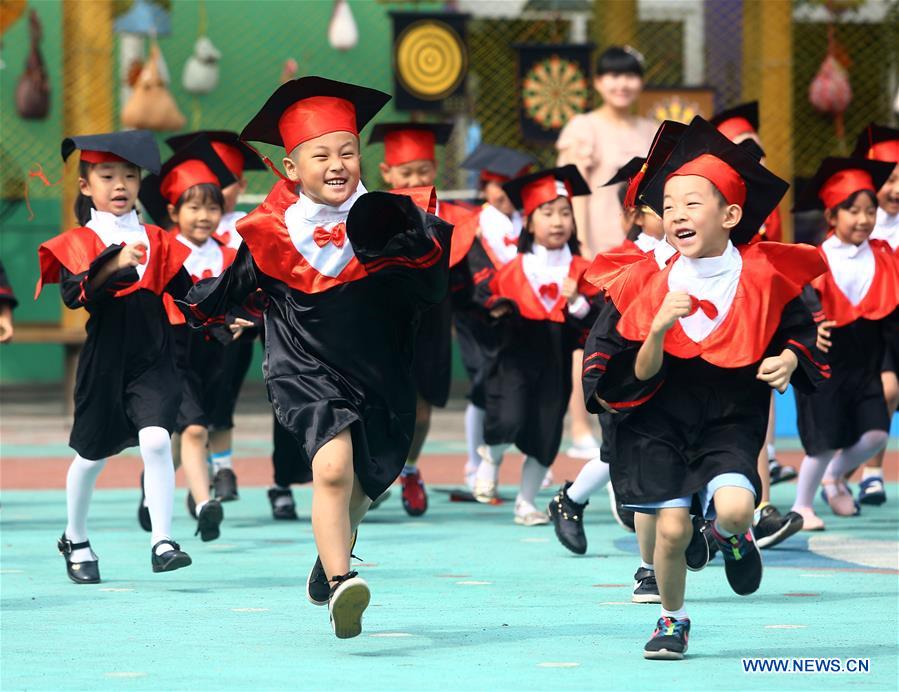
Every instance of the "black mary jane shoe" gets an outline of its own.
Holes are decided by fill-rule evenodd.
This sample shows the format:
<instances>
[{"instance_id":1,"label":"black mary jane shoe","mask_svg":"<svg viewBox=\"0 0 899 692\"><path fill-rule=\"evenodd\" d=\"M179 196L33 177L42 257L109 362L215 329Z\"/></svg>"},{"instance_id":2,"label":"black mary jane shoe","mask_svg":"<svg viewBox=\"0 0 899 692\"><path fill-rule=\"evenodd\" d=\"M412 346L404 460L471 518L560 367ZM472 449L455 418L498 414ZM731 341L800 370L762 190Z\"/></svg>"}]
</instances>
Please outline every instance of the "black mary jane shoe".
<instances>
[{"instance_id":1,"label":"black mary jane shoe","mask_svg":"<svg viewBox=\"0 0 899 692\"><path fill-rule=\"evenodd\" d=\"M101 582L97 558L89 561L77 562L72 562L69 558L75 550L86 548L90 549L90 542L86 541L74 544L63 534L56 544L60 553L65 559L68 579L77 584L95 584ZM91 554L96 558L96 556L91 549Z\"/></svg>"},{"instance_id":2,"label":"black mary jane shoe","mask_svg":"<svg viewBox=\"0 0 899 692\"><path fill-rule=\"evenodd\" d=\"M197 516L197 527L195 535L199 535L203 542L208 542L219 538L220 534L220 526L224 518L223 510L220 502L215 499L211 499L203 505Z\"/></svg>"},{"instance_id":3,"label":"black mary jane shoe","mask_svg":"<svg viewBox=\"0 0 899 692\"><path fill-rule=\"evenodd\" d=\"M154 573L173 571L192 564L192 560L188 554L180 549L180 545L174 541L169 539L165 539L156 543L151 550L151 561L152 569ZM164 552L159 556L156 552L156 548L161 545L168 545L172 548Z\"/></svg>"}]
</instances>

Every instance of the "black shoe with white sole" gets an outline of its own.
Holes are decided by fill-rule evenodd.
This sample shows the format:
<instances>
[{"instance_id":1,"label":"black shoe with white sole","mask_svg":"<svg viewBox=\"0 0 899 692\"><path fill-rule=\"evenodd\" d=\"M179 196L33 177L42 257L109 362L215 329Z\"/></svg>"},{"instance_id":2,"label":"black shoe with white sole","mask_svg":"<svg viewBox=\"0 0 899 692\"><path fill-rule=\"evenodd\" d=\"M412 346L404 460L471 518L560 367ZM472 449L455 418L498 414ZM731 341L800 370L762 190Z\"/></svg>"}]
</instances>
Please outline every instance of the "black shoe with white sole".
<instances>
[{"instance_id":1,"label":"black shoe with white sole","mask_svg":"<svg viewBox=\"0 0 899 692\"><path fill-rule=\"evenodd\" d=\"M803 517L797 513L792 511L782 516L773 505L768 504L760 510L759 520L753 528L756 544L761 550L774 547L801 530L803 526Z\"/></svg>"},{"instance_id":2,"label":"black shoe with white sole","mask_svg":"<svg viewBox=\"0 0 899 692\"><path fill-rule=\"evenodd\" d=\"M330 620L335 634L338 638L346 639L358 636L362 631L362 616L369 604L371 595L368 585L354 570L343 575L332 577L333 585L328 602Z\"/></svg>"},{"instance_id":3,"label":"black shoe with white sole","mask_svg":"<svg viewBox=\"0 0 899 692\"><path fill-rule=\"evenodd\" d=\"M306 591L307 599L314 605L319 606L323 606L327 605L330 596L331 588L329 581L325 573L320 557L317 556L316 560L307 578ZM355 546L358 535L358 529L353 535L350 549L351 553L351 558L356 558L352 553Z\"/></svg>"},{"instance_id":4,"label":"black shoe with white sole","mask_svg":"<svg viewBox=\"0 0 899 692\"><path fill-rule=\"evenodd\" d=\"M689 543L685 551L686 565L690 571L700 571L707 565L711 557L711 552L709 543L714 541L708 537L706 523L701 517L693 516L691 520L693 527L693 534Z\"/></svg>"},{"instance_id":5,"label":"black shoe with white sole","mask_svg":"<svg viewBox=\"0 0 899 692\"><path fill-rule=\"evenodd\" d=\"M644 647L644 658L655 660L681 660L687 651L690 626L690 619L677 619L663 616L658 620L656 628L651 638Z\"/></svg>"},{"instance_id":6,"label":"black shoe with white sole","mask_svg":"<svg viewBox=\"0 0 899 692\"><path fill-rule=\"evenodd\" d=\"M637 570L634 576L634 585L632 598L632 602L637 603L661 603L661 600L654 571L642 567Z\"/></svg>"}]
</instances>

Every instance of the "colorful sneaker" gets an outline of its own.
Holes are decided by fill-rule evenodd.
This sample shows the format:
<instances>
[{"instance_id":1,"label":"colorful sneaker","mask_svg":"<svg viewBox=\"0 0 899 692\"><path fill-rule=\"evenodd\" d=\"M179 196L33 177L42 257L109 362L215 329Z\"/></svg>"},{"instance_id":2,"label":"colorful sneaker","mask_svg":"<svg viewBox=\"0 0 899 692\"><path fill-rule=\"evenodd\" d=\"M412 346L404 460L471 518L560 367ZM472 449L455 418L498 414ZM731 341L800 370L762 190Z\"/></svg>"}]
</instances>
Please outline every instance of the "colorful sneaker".
<instances>
[{"instance_id":1,"label":"colorful sneaker","mask_svg":"<svg viewBox=\"0 0 899 692\"><path fill-rule=\"evenodd\" d=\"M803 517L798 513L791 511L782 516L773 505L769 504L760 510L759 519L753 527L753 531L759 550L774 547L801 530L803 526Z\"/></svg>"},{"instance_id":2,"label":"colorful sneaker","mask_svg":"<svg viewBox=\"0 0 899 692\"><path fill-rule=\"evenodd\" d=\"M793 467L780 465L775 457L769 460L769 468L770 484L773 485L783 482L792 480L797 477L797 472Z\"/></svg>"},{"instance_id":3,"label":"colorful sneaker","mask_svg":"<svg viewBox=\"0 0 899 692\"><path fill-rule=\"evenodd\" d=\"M859 487L858 502L861 504L878 506L886 502L887 498L885 492L883 478L879 476L872 476L862 480Z\"/></svg>"},{"instance_id":4,"label":"colorful sneaker","mask_svg":"<svg viewBox=\"0 0 899 692\"><path fill-rule=\"evenodd\" d=\"M610 507L611 513L617 524L625 530L631 533L635 533L634 512L619 502L618 503L611 481L606 486L609 496Z\"/></svg>"},{"instance_id":5,"label":"colorful sneaker","mask_svg":"<svg viewBox=\"0 0 899 692\"><path fill-rule=\"evenodd\" d=\"M642 567L637 570L634 576L634 584L632 598L632 602L637 603L661 603L661 600L654 571Z\"/></svg>"},{"instance_id":6,"label":"colorful sneaker","mask_svg":"<svg viewBox=\"0 0 899 692\"><path fill-rule=\"evenodd\" d=\"M330 593L328 603L330 619L335 635L340 639L353 638L362 633L362 616L369 604L371 595L368 585L354 570L344 575L333 578L336 582Z\"/></svg>"},{"instance_id":7,"label":"colorful sneaker","mask_svg":"<svg viewBox=\"0 0 899 692\"><path fill-rule=\"evenodd\" d=\"M725 561L725 570L728 581L733 591L739 595L748 595L755 592L760 586L763 570L762 559L751 529L742 535L735 535L725 538L716 529L713 521L709 526L709 530L714 537Z\"/></svg>"},{"instance_id":8,"label":"colorful sneaker","mask_svg":"<svg viewBox=\"0 0 899 692\"><path fill-rule=\"evenodd\" d=\"M514 514L514 522L519 525L526 526L536 526L549 524L550 520L546 513L539 510L533 505L528 502L520 500L516 500Z\"/></svg>"},{"instance_id":9,"label":"colorful sneaker","mask_svg":"<svg viewBox=\"0 0 899 692\"><path fill-rule=\"evenodd\" d=\"M580 555L585 554L587 549L587 541L583 527L583 513L589 502L581 504L574 501L567 495L567 490L573 484L567 481L560 488L549 504L547 512L554 525L556 536L560 543L571 552Z\"/></svg>"},{"instance_id":10,"label":"colorful sneaker","mask_svg":"<svg viewBox=\"0 0 899 692\"><path fill-rule=\"evenodd\" d=\"M644 658L656 660L682 660L687 651L690 626L690 619L676 619L668 617L660 617L651 638L644 647Z\"/></svg>"},{"instance_id":11,"label":"colorful sneaker","mask_svg":"<svg viewBox=\"0 0 899 692\"><path fill-rule=\"evenodd\" d=\"M401 475L401 497L404 510L411 516L420 516L424 514L428 507L428 502L425 487L422 481L420 472L417 468L414 471Z\"/></svg>"},{"instance_id":12,"label":"colorful sneaker","mask_svg":"<svg viewBox=\"0 0 899 692\"><path fill-rule=\"evenodd\" d=\"M856 516L860 514L860 506L853 496L850 488L846 482L842 480L835 481L822 481L822 485L820 493L823 501L828 504L834 514L838 516Z\"/></svg>"},{"instance_id":13,"label":"colorful sneaker","mask_svg":"<svg viewBox=\"0 0 899 692\"><path fill-rule=\"evenodd\" d=\"M691 520L693 525L693 534L690 541L685 551L685 556L687 569L691 571L699 571L706 567L713 554L712 545L717 549L717 545L708 532L708 525L706 521L700 517L694 515Z\"/></svg>"}]
</instances>

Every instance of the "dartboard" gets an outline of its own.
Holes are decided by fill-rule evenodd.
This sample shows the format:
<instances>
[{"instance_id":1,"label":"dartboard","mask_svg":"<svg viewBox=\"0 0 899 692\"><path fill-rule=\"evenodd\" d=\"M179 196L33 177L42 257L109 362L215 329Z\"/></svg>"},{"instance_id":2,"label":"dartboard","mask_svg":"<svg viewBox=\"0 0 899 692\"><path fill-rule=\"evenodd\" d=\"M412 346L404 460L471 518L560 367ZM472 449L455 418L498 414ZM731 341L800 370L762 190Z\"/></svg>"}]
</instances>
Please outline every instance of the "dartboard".
<instances>
[{"instance_id":1,"label":"dartboard","mask_svg":"<svg viewBox=\"0 0 899 692\"><path fill-rule=\"evenodd\" d=\"M682 123L689 123L697 115L702 115L702 109L695 101L683 99L681 96L673 95L666 98L658 100L652 104L651 113L654 118L660 122L667 120L671 120Z\"/></svg>"},{"instance_id":2,"label":"dartboard","mask_svg":"<svg viewBox=\"0 0 899 692\"><path fill-rule=\"evenodd\" d=\"M588 103L589 93L588 82L579 64L554 54L534 64L522 80L522 102L525 110L533 121L547 129L559 129L574 115L585 111Z\"/></svg>"},{"instance_id":3,"label":"dartboard","mask_svg":"<svg viewBox=\"0 0 899 692\"><path fill-rule=\"evenodd\" d=\"M417 98L427 101L436 101L447 97L457 89L464 78L467 68L467 54L462 38L448 25L439 21L424 20L413 23L405 29L395 42L396 73L404 88Z\"/></svg>"}]
</instances>

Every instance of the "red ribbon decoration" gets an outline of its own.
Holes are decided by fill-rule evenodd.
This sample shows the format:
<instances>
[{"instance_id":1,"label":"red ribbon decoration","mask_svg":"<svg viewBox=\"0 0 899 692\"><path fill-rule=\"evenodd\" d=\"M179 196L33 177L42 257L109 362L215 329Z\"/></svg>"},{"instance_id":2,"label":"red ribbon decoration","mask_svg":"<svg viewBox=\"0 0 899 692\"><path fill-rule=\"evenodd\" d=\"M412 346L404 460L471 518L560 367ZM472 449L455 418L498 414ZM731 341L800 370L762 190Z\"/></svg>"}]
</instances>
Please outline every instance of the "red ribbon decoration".
<instances>
[{"instance_id":1,"label":"red ribbon decoration","mask_svg":"<svg viewBox=\"0 0 899 692\"><path fill-rule=\"evenodd\" d=\"M345 242L346 236L346 232L345 223L340 222L329 230L322 227L316 227L313 234L314 241L319 247L323 248L330 243L334 244L338 248L342 248Z\"/></svg>"},{"instance_id":2,"label":"red ribbon decoration","mask_svg":"<svg viewBox=\"0 0 899 692\"><path fill-rule=\"evenodd\" d=\"M548 283L540 286L539 291L541 298L547 298L551 300L556 300L559 295L559 286L555 283Z\"/></svg>"},{"instance_id":3,"label":"red ribbon decoration","mask_svg":"<svg viewBox=\"0 0 899 692\"><path fill-rule=\"evenodd\" d=\"M703 299L699 299L691 295L690 297L691 303L691 311L688 316L696 313L696 311L701 309L708 319L712 320L716 319L718 315L718 311L713 302Z\"/></svg>"},{"instance_id":4,"label":"red ribbon decoration","mask_svg":"<svg viewBox=\"0 0 899 692\"><path fill-rule=\"evenodd\" d=\"M503 241L506 246L517 246L518 244L518 239L514 239L507 236L504 236Z\"/></svg>"}]
</instances>

